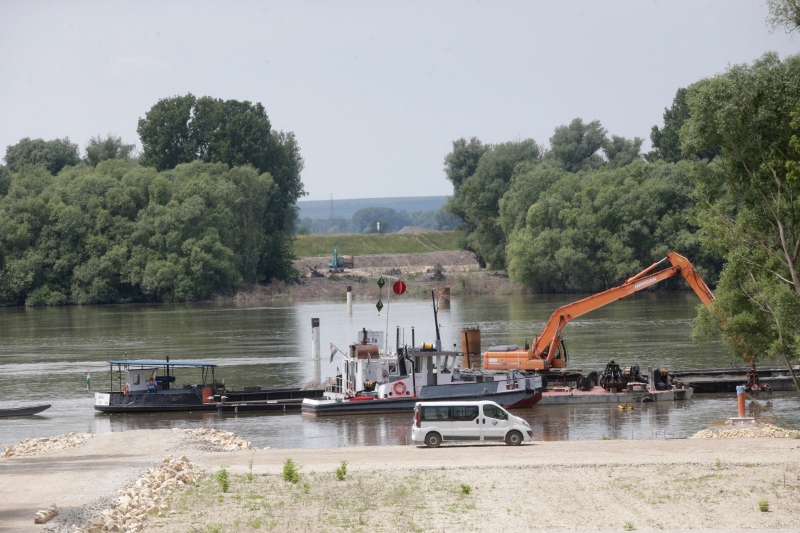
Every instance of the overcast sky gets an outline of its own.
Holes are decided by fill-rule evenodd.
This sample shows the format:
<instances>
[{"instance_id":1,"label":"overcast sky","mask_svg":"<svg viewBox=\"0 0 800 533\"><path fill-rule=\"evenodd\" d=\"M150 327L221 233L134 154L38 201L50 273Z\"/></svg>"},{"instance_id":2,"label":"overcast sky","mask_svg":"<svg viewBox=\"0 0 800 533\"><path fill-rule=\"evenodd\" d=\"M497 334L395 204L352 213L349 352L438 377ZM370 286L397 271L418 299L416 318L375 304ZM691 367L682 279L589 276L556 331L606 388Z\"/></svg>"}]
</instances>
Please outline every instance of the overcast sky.
<instances>
[{"instance_id":1,"label":"overcast sky","mask_svg":"<svg viewBox=\"0 0 800 533\"><path fill-rule=\"evenodd\" d=\"M188 94L263 103L275 129L295 132L305 161L303 179L309 200L453 194L443 173L443 160L457 138L476 136L485 144L532 138L545 146L556 127L577 118L600 121L610 134L648 139L651 126L659 124L677 89L724 71L731 64L751 62L769 50L784 56L800 52L800 36L768 31L766 6L760 0L453 1L169 1L149 2L0 0L0 154L24 137L50 139L68 137L83 150L90 137L112 133L141 148L136 123L161 98Z\"/></svg>"}]
</instances>

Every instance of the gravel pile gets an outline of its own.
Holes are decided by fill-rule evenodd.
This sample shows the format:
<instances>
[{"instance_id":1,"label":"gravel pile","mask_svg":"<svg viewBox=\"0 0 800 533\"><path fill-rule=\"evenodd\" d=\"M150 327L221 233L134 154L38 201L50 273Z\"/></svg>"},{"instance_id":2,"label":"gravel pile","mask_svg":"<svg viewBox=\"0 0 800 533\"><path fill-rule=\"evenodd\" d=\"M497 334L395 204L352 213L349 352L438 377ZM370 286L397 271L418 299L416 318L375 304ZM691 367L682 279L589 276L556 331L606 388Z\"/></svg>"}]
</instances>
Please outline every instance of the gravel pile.
<instances>
[{"instance_id":1,"label":"gravel pile","mask_svg":"<svg viewBox=\"0 0 800 533\"><path fill-rule=\"evenodd\" d=\"M111 502L110 506L83 527L71 526L76 533L131 532L140 532L149 513L168 509L168 499L176 489L194 482L205 475L202 469L192 464L185 456L178 459L169 456L154 468L149 468L144 476L138 479L127 488L118 491L119 496Z\"/></svg>"},{"instance_id":2,"label":"gravel pile","mask_svg":"<svg viewBox=\"0 0 800 533\"><path fill-rule=\"evenodd\" d=\"M711 428L699 431L689 438L701 439L718 438L755 438L759 437L774 438L800 438L800 431L787 430L770 424L749 424L741 427L733 427L727 426Z\"/></svg>"},{"instance_id":3,"label":"gravel pile","mask_svg":"<svg viewBox=\"0 0 800 533\"><path fill-rule=\"evenodd\" d=\"M253 449L251 443L239 437L235 434L229 431L214 429L198 428L200 429L185 429L187 433L205 441L210 444L216 449L221 449L226 451L247 450Z\"/></svg>"},{"instance_id":4,"label":"gravel pile","mask_svg":"<svg viewBox=\"0 0 800 533\"><path fill-rule=\"evenodd\" d=\"M76 433L71 432L60 436L41 438L31 438L21 441L17 446L11 445L6 445L2 454L0 454L0 458L19 457L28 457L66 448L82 446L94 434Z\"/></svg>"}]
</instances>

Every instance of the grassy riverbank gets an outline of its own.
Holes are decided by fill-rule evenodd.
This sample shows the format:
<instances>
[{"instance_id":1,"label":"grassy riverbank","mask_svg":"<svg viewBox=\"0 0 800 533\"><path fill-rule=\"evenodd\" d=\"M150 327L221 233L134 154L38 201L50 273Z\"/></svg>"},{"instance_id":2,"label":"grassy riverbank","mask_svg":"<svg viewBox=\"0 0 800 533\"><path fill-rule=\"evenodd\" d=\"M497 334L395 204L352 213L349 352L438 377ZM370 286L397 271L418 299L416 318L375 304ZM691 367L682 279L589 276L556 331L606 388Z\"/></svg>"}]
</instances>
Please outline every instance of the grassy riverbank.
<instances>
[{"instance_id":1,"label":"grassy riverbank","mask_svg":"<svg viewBox=\"0 0 800 533\"><path fill-rule=\"evenodd\" d=\"M457 232L435 232L419 234L355 234L313 235L297 236L295 241L294 250L298 258L332 255L335 248L342 255L392 254L409 253L422 253L442 251L453 251L460 250Z\"/></svg>"}]
</instances>

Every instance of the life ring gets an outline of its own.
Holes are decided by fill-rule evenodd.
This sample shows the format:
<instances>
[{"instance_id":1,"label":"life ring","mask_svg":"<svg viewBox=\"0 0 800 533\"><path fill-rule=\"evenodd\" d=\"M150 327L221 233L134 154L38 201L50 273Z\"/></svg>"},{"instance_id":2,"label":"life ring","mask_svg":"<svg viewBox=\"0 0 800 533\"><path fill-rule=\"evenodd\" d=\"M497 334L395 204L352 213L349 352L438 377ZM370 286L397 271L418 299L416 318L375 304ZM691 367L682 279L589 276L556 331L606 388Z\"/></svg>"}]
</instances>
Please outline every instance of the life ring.
<instances>
[{"instance_id":1,"label":"life ring","mask_svg":"<svg viewBox=\"0 0 800 533\"><path fill-rule=\"evenodd\" d=\"M406 387L405 383L401 381L397 381L393 386L393 390L395 394L403 396L406 392Z\"/></svg>"},{"instance_id":2,"label":"life ring","mask_svg":"<svg viewBox=\"0 0 800 533\"><path fill-rule=\"evenodd\" d=\"M129 386L126 382L126 384L123 389L123 393L124 395L128 395L129 391Z\"/></svg>"}]
</instances>

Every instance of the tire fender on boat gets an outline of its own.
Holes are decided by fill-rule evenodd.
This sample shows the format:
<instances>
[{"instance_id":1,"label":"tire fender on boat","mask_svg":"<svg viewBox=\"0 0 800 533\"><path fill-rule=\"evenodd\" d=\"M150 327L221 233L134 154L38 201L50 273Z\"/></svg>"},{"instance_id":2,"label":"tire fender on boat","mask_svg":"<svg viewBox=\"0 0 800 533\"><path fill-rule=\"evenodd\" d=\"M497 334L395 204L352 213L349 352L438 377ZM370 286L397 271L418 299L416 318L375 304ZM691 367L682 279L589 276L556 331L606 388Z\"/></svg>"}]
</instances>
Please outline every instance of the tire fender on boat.
<instances>
[{"instance_id":1,"label":"tire fender on boat","mask_svg":"<svg viewBox=\"0 0 800 533\"><path fill-rule=\"evenodd\" d=\"M406 393L406 387L405 383L401 381L396 381L392 388L395 394L402 396Z\"/></svg>"},{"instance_id":2,"label":"tire fender on boat","mask_svg":"<svg viewBox=\"0 0 800 533\"><path fill-rule=\"evenodd\" d=\"M124 395L128 395L129 391L129 385L126 383L123 389L123 393Z\"/></svg>"}]
</instances>

